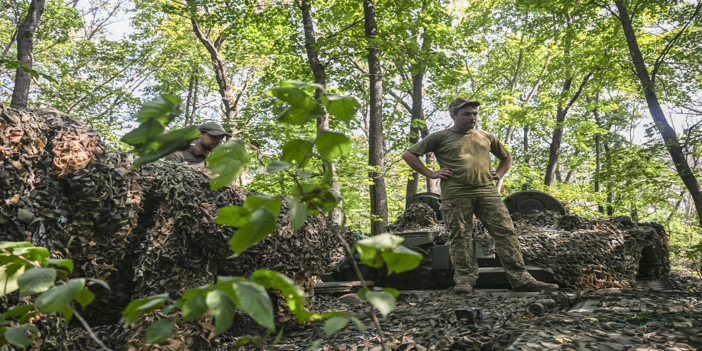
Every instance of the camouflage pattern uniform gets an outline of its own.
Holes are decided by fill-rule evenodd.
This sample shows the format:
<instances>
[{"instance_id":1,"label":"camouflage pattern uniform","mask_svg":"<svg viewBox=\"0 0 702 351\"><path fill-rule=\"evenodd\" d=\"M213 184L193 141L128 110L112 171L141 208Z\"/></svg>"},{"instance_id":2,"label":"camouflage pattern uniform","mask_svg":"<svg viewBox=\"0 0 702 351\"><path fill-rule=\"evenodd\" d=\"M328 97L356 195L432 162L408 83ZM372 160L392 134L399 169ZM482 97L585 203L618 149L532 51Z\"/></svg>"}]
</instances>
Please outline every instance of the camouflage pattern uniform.
<instances>
[{"instance_id":1,"label":"camouflage pattern uniform","mask_svg":"<svg viewBox=\"0 0 702 351\"><path fill-rule=\"evenodd\" d=\"M536 281L526 270L513 224L507 209L500 197L471 197L469 198L455 198L442 200L441 209L445 222L450 232L450 257L455 270L454 280L457 285L468 284L475 287L479 272L472 241L473 225L473 213L478 217L495 241L495 246L501 263L512 286L517 287Z\"/></svg>"}]
</instances>

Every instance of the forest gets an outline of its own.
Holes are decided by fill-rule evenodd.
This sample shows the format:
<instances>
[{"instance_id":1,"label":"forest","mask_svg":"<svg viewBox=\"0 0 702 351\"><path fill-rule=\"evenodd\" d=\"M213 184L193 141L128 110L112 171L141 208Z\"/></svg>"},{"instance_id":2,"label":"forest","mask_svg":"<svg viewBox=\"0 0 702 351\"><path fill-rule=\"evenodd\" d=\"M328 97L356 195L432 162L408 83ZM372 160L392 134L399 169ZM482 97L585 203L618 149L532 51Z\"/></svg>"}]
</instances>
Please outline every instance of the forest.
<instances>
[{"instance_id":1,"label":"forest","mask_svg":"<svg viewBox=\"0 0 702 351\"><path fill-rule=\"evenodd\" d=\"M578 1L566 0L423 0L417 1L275 0L0 0L0 104L21 111L55 110L76 118L97 134L101 142L120 152L139 152L139 146L124 136L145 123L144 106L165 96L175 97L181 106L166 129L174 131L212 121L222 124L245 149L249 166L230 180L242 190L266 194L287 194L298 187L297 179L279 171L288 144L338 132L349 137L342 156L325 154L310 163L303 179L326 182L342 201L329 214L330 220L356 233L377 237L404 213L409 198L423 192L439 193L438 182L419 175L407 166L400 155L430 134L452 126L447 105L460 96L481 103L477 128L492 133L508 147L513 159L512 168L496 185L503 198L522 190L545 191L561 201L571 214L592 220L628 216L636 223L659 223L668 235L672 269L702 275L702 186L702 13L702 0L661 0ZM301 112L281 102L283 89L302 91L314 107ZM439 166L430 153L422 160L433 170ZM302 113L313 123L297 123ZM18 200L3 199L9 206Z\"/></svg>"}]
</instances>

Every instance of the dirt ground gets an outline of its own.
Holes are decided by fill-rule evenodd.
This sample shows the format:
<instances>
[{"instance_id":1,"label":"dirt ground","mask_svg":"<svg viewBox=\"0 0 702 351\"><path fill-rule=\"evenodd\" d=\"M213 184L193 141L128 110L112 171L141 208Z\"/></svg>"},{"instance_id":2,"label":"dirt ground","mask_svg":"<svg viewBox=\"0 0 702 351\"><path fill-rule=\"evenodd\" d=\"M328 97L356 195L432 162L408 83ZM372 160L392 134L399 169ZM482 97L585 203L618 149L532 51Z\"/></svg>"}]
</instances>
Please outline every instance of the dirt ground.
<instances>
[{"instance_id":1,"label":"dirt ground","mask_svg":"<svg viewBox=\"0 0 702 351\"><path fill-rule=\"evenodd\" d=\"M479 290L471 294L455 294L452 290L402 291L396 310L385 319L381 319L381 327L389 350L668 350L702 350L702 282L694 277L683 277L675 272L662 280L639 281L633 289L605 289L581 292L582 297L567 311L554 311L538 317L526 311L526 307L535 300L553 298L554 293L516 293L504 290ZM299 330L286 331L279 343L273 346L273 350L308 350L315 340L321 339L322 343L317 350L382 351L378 333L368 313L368 307L352 294L337 296L327 294L314 296L315 310L322 313L331 310L344 311L360 319L368 329L361 332L351 324L327 339L323 331L323 322L315 322ZM482 309L483 318L475 323L457 321L455 309L477 307ZM247 344L237 350L254 350L262 347ZM638 306L640 311L631 311Z\"/></svg>"}]
</instances>

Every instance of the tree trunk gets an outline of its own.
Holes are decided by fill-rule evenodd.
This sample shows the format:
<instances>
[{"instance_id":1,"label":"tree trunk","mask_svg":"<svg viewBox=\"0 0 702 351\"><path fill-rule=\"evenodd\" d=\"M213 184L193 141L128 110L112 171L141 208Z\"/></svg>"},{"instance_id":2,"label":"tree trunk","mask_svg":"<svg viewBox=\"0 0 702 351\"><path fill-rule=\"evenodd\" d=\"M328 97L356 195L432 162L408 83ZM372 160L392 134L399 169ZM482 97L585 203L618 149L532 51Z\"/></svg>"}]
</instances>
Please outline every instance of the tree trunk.
<instances>
[{"instance_id":1,"label":"tree trunk","mask_svg":"<svg viewBox=\"0 0 702 351\"><path fill-rule=\"evenodd\" d=\"M321 104L321 96L325 93L326 87L326 76L325 69L319 58L319 54L316 47L316 39L314 33L314 26L312 12L311 0L303 0L300 7L302 14L304 35L305 37L305 48L309 64L314 76L314 82L323 86L323 88L317 88L315 92L315 97ZM329 130L329 123L328 114L325 109L325 114L317 118L317 133L320 134L325 131ZM337 177L335 164L331 163L332 180L330 186L337 194L341 194L340 185ZM334 223L341 225L343 217L342 208L342 204L332 210L331 219Z\"/></svg>"},{"instance_id":2,"label":"tree trunk","mask_svg":"<svg viewBox=\"0 0 702 351\"><path fill-rule=\"evenodd\" d=\"M423 111L423 81L426 69L426 65L424 55L430 50L432 41L430 37L423 36L419 59L414 60L410 68L410 74L412 74L412 99L410 129L409 141L413 145L419 141L420 133L424 138L428 134L424 123L425 117ZM417 193L419 178L418 173L414 172L408 180L406 190L406 201ZM426 191L430 191L428 186ZM431 181L427 178L427 182Z\"/></svg>"},{"instance_id":3,"label":"tree trunk","mask_svg":"<svg viewBox=\"0 0 702 351\"><path fill-rule=\"evenodd\" d=\"M626 7L621 0L615 2L619 12L619 19L622 24L624 32L635 69L642 86L644 95L651 115L659 132L663 139L678 173L681 179L692 196L698 215L699 220L702 221L702 190L697 179L688 164L675 132L669 124L658 100L653 81L650 76L641 52L639 48L636 36Z\"/></svg>"},{"instance_id":4,"label":"tree trunk","mask_svg":"<svg viewBox=\"0 0 702 351\"><path fill-rule=\"evenodd\" d=\"M211 60L223 105L224 118L230 125L236 125L236 119L238 112L238 99L234 97L233 90L228 80L226 72L226 65L220 51L221 46L225 40L221 33L214 42L205 36L194 18L191 18L192 27L196 36L205 47L210 55ZM235 135L239 131L234 129L233 131Z\"/></svg>"},{"instance_id":5,"label":"tree trunk","mask_svg":"<svg viewBox=\"0 0 702 351\"><path fill-rule=\"evenodd\" d=\"M17 38L17 60L29 68L33 68L33 60L34 34L37 29L43 13L45 5L45 0L32 0L29 7L27 16L19 27ZM16 72L12 98L10 106L14 108L26 108L28 102L32 76L21 68L17 68Z\"/></svg>"},{"instance_id":6,"label":"tree trunk","mask_svg":"<svg viewBox=\"0 0 702 351\"><path fill-rule=\"evenodd\" d=\"M426 178L426 192L433 193L438 193L438 185L439 180L437 179ZM426 154L425 158L425 162L427 165L431 165L435 163L436 159L436 158L433 152L431 153Z\"/></svg>"},{"instance_id":7,"label":"tree trunk","mask_svg":"<svg viewBox=\"0 0 702 351\"><path fill-rule=\"evenodd\" d=\"M594 184L594 191L599 194L601 190L600 181L602 165L601 161L602 153L602 145L601 147L602 139L602 135L598 132L595 136L596 165ZM600 128L600 117L596 106L593 112L595 117L596 125ZM598 210L600 213L604 213L604 207L598 202ZM599 99L599 94L596 94L595 99L596 104Z\"/></svg>"},{"instance_id":8,"label":"tree trunk","mask_svg":"<svg viewBox=\"0 0 702 351\"><path fill-rule=\"evenodd\" d=\"M371 223L371 235L381 234L385 229L388 219L387 193L384 177L385 165L382 112L383 103L382 74L380 62L378 57L379 49L376 39L378 35L375 5L374 1L363 1L365 19L364 23L365 35L368 40L367 54L369 73L369 101L369 165L374 169L369 174L371 181L370 189L372 222Z\"/></svg>"},{"instance_id":9,"label":"tree trunk","mask_svg":"<svg viewBox=\"0 0 702 351\"><path fill-rule=\"evenodd\" d=\"M188 88L188 92L186 102L184 117L184 125L189 127L190 123L189 125L190 108L193 97L193 93L195 76L194 71L190 76Z\"/></svg>"}]
</instances>

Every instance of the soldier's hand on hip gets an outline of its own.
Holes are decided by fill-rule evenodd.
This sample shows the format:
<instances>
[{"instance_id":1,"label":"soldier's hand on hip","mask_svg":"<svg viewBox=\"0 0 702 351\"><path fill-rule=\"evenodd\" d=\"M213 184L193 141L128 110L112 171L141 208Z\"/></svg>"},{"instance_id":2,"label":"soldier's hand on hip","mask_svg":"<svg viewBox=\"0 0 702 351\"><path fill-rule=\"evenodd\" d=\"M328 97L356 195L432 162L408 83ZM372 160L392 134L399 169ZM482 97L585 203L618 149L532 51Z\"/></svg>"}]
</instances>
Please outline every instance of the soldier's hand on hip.
<instances>
[{"instance_id":1,"label":"soldier's hand on hip","mask_svg":"<svg viewBox=\"0 0 702 351\"><path fill-rule=\"evenodd\" d=\"M447 168L443 168L438 171L435 171L430 174L428 178L433 179L443 179L447 180L451 178L453 174L451 170Z\"/></svg>"},{"instance_id":2,"label":"soldier's hand on hip","mask_svg":"<svg viewBox=\"0 0 702 351\"><path fill-rule=\"evenodd\" d=\"M493 180L500 180L503 176L495 171L494 169L490 169L489 171L491 175Z\"/></svg>"}]
</instances>

